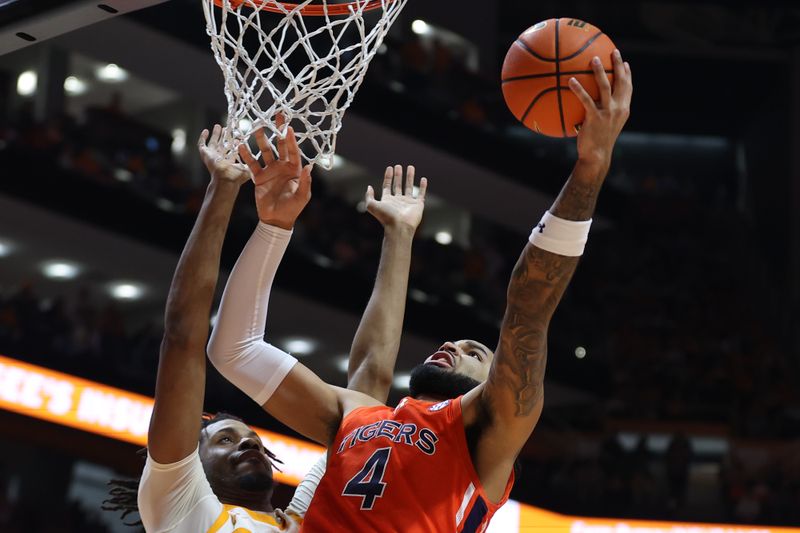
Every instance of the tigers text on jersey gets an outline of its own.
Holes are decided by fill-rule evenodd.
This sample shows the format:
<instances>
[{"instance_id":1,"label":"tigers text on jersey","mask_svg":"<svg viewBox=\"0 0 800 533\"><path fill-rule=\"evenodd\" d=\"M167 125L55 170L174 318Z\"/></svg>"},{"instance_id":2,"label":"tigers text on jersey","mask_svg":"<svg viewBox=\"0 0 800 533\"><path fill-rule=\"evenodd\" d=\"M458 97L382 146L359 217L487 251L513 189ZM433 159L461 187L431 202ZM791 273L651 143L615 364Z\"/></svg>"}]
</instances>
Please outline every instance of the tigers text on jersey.
<instances>
[{"instance_id":1,"label":"tigers text on jersey","mask_svg":"<svg viewBox=\"0 0 800 533\"><path fill-rule=\"evenodd\" d=\"M404 398L395 409L385 406L357 408L344 418L331 448L326 471L304 520L302 533L338 533L345 531L424 533L475 533L484 531L492 516L507 499L513 482L513 473L501 502L495 505L487 498L473 465L467 444L461 409L461 398L437 403Z\"/></svg>"},{"instance_id":2,"label":"tigers text on jersey","mask_svg":"<svg viewBox=\"0 0 800 533\"><path fill-rule=\"evenodd\" d=\"M272 516L268 514L230 505L223 505L213 493L204 472L197 449L190 456L176 463L168 465L159 465L148 456L139 489L138 502L141 519L147 533L275 533L283 531Z\"/></svg>"}]
</instances>

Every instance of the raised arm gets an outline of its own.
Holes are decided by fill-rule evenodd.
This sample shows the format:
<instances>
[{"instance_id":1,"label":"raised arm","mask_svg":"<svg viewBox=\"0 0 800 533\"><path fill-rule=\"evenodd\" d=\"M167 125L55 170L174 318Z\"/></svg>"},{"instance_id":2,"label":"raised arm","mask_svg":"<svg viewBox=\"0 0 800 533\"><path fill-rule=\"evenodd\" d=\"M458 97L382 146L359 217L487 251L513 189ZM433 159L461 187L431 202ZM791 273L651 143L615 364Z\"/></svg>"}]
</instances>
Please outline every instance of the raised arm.
<instances>
[{"instance_id":1,"label":"raised arm","mask_svg":"<svg viewBox=\"0 0 800 533\"><path fill-rule=\"evenodd\" d=\"M399 348L406 302L413 236L422 219L427 183L427 178L421 178L418 195L413 195L415 168L409 165L404 181L402 165L386 168L380 201L376 199L371 185L367 190L366 199L367 210L384 226L384 237L379 267L373 291L362 318L351 347L348 370L348 388L368 395L382 403L386 403L392 384L395 364Z\"/></svg>"},{"instance_id":2,"label":"raised arm","mask_svg":"<svg viewBox=\"0 0 800 533\"><path fill-rule=\"evenodd\" d=\"M278 159L274 158L271 146L262 129L255 135L265 164L256 161L245 146L240 147L240 155L252 172L256 186L256 203L260 222L241 255L228 280L220 307L217 323L208 346L208 355L215 367L230 381L276 418L298 432L326 446L333 439L341 419L348 408L348 401L355 393L328 385L290 355L267 343L264 338L271 285L289 241L294 223L311 197L311 165L302 168L299 149L291 126L285 139L278 142Z\"/></svg>"},{"instance_id":3,"label":"raised arm","mask_svg":"<svg viewBox=\"0 0 800 533\"><path fill-rule=\"evenodd\" d=\"M148 449L151 457L158 463L167 464L179 461L190 455L197 447L204 397L206 368L205 347L208 335L210 310L218 277L221 250L232 209L240 187L249 177L247 169L220 158L219 144L221 129L217 124L210 138L207 130L202 133L199 142L200 155L212 175L204 201L175 271L168 297L165 314L165 331L161 347L156 387L155 404L148 435Z\"/></svg>"},{"instance_id":4,"label":"raised arm","mask_svg":"<svg viewBox=\"0 0 800 533\"><path fill-rule=\"evenodd\" d=\"M515 267L508 287L507 308L502 324L499 342L487 382L464 398L469 408L464 415L483 428L476 452L476 468L490 496L502 495L518 453L529 437L541 414L543 403L543 386L547 349L547 331L552 316L577 266L600 189L608 171L614 145L629 115L632 86L630 68L615 51L613 58L615 77L613 91L599 61L595 59L592 65L600 90L600 100L596 104L575 79L570 79L570 87L586 108L587 116L578 136L578 160L572 173L550 211L536 228Z\"/></svg>"}]
</instances>

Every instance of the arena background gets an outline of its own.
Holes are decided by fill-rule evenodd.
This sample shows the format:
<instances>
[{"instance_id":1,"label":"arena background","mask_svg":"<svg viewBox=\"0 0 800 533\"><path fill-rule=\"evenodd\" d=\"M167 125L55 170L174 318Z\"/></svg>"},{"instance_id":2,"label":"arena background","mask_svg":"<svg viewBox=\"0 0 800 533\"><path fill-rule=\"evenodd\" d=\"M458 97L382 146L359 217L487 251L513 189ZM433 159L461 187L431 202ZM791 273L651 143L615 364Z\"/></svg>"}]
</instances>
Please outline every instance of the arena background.
<instances>
[{"instance_id":1,"label":"arena background","mask_svg":"<svg viewBox=\"0 0 800 533\"><path fill-rule=\"evenodd\" d=\"M612 37L634 69L635 93L631 120L619 142L587 253L551 327L546 404L542 420L522 454L514 501L492 527L495 532L571 529L574 533L655 532L719 523L726 530L768 531L800 525L800 335L800 6L780 1L410 1L346 117L334 170L317 172L313 200L303 216L277 280L271 305L270 336L331 383L344 384L343 362L377 267L381 229L358 204L368 183L376 184L386 163L414 163L431 181L431 196L414 252L408 310L392 402L406 393L408 371L448 337L496 340L509 273L530 228L558 191L575 158L574 142L537 137L518 125L503 104L498 71L509 43L527 26L553 16L590 20ZM163 308L171 274L198 207L206 177L193 148L199 130L225 117L221 77L208 46L200 1L117 0L103 4L74 0L0 0L0 355L0 531L85 532L126 531L117 517L99 510L110 477L137 476L155 375ZM265 430L290 465L275 499L285 505L301 469L319 453L264 414L218 375L209 375L206 408L236 413ZM240 198L224 253L223 268L229 270L257 219L246 190Z\"/></svg>"}]
</instances>

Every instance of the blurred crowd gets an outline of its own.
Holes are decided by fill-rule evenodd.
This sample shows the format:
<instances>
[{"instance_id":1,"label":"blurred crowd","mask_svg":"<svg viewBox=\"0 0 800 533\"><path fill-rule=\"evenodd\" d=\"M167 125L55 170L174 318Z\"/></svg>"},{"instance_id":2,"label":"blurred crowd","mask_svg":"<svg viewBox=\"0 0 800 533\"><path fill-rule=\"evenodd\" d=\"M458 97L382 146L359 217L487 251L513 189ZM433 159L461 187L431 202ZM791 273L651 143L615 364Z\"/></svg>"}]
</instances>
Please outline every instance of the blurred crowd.
<instances>
[{"instance_id":1,"label":"blurred crowd","mask_svg":"<svg viewBox=\"0 0 800 533\"><path fill-rule=\"evenodd\" d=\"M162 331L155 321L134 328L130 326L114 300L93 294L89 288L80 288L75 296L50 298L40 295L33 284L26 283L19 287L0 285L0 353L13 356L21 356L30 361L102 381L114 379L128 386L149 384L153 381Z\"/></svg>"},{"instance_id":2,"label":"blurred crowd","mask_svg":"<svg viewBox=\"0 0 800 533\"><path fill-rule=\"evenodd\" d=\"M57 504L47 503L46 512L42 512L42 503L24 505L6 500L0 494L0 529L5 533L106 533L111 532L106 524L97 518L98 512L88 511L77 503Z\"/></svg>"},{"instance_id":3,"label":"blurred crowd","mask_svg":"<svg viewBox=\"0 0 800 533\"><path fill-rule=\"evenodd\" d=\"M725 439L756 439L762 443L800 438L800 369L781 330L782 307L767 303L781 300L755 238L753 220L733 199L737 193L728 182L698 188L690 178L662 170L625 168L624 161L613 169L608 185L618 205L608 227L594 232L578 274L557 314L551 333L551 358L570 358L578 341L587 349L586 361L553 361L549 377L593 393L597 405L559 412L559 425L600 436L602 443L594 452L525 460L516 491L520 498L561 512L637 518L692 519L691 503L703 484L692 479L692 464L711 464L721 513L700 518L721 521L794 525L800 523L800 454L769 454L758 459L737 445L715 458L700 457L686 434L674 433L665 449L655 454L643 439L631 448L623 448L610 422L629 421L693 422L723 429ZM3 148L50 159L71 176L125 190L162 208L191 217L198 210L203 191L171 157L169 136L138 123L112 102L107 108L90 109L82 123L64 115L39 124L24 107L0 131ZM93 377L144 384L153 378L161 332L158 323L132 326L117 306L84 288L71 297L42 297L34 284L0 286L0 353L21 354L36 362ZM525 237L474 219L468 249L423 238L415 244L411 288L430 307L456 305L495 326L505 306L505 285ZM377 56L371 79L395 80L394 92L411 92L427 108L447 112L475 127L492 129L510 118L497 99L496 82L483 91L483 81L469 68L469 56L439 41L410 36L391 45L402 52ZM353 284L371 285L380 250L380 226L317 181L313 199L298 225L293 245L304 251L309 262L323 263ZM0 527L14 515L0 499ZM75 509L64 509L65 520L84 520ZM75 531L102 531L86 524Z\"/></svg>"}]
</instances>

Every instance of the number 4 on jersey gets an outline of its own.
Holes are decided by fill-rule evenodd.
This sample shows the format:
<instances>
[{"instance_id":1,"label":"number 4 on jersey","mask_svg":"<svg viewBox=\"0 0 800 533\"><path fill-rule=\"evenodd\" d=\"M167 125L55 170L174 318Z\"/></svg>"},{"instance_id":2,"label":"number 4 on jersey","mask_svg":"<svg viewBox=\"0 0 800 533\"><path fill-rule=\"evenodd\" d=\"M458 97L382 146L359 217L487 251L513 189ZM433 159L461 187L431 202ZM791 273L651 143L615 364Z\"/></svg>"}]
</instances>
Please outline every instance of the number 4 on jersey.
<instances>
[{"instance_id":1,"label":"number 4 on jersey","mask_svg":"<svg viewBox=\"0 0 800 533\"><path fill-rule=\"evenodd\" d=\"M386 466L391 452L391 448L383 448L375 451L366 462L361 470L352 478L348 481L341 495L348 496L357 496L362 498L361 510L372 510L376 499L382 497L386 484L383 480Z\"/></svg>"}]
</instances>

